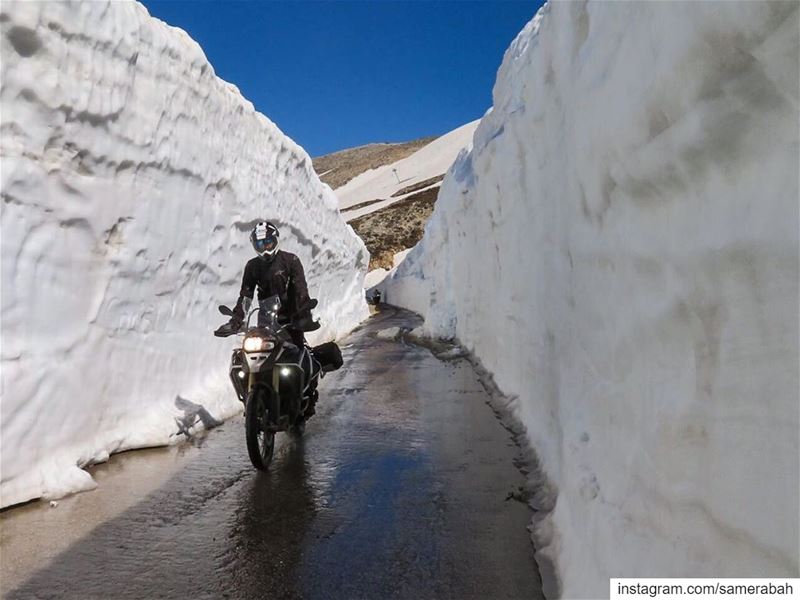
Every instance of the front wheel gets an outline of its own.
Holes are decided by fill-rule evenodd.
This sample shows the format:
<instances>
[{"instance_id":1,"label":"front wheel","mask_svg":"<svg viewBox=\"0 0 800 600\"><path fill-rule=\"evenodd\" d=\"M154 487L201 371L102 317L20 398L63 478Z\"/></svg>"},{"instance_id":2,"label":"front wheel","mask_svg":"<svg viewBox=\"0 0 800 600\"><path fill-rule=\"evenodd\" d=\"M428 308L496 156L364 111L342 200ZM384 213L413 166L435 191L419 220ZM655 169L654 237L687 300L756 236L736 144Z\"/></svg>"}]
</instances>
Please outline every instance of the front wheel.
<instances>
[{"instance_id":1,"label":"front wheel","mask_svg":"<svg viewBox=\"0 0 800 600\"><path fill-rule=\"evenodd\" d=\"M250 392L247 398L245 416L246 443L250 459L255 469L266 470L271 462L274 451L274 441L275 435L274 431L269 431L269 411L265 396L265 391L256 389Z\"/></svg>"}]
</instances>

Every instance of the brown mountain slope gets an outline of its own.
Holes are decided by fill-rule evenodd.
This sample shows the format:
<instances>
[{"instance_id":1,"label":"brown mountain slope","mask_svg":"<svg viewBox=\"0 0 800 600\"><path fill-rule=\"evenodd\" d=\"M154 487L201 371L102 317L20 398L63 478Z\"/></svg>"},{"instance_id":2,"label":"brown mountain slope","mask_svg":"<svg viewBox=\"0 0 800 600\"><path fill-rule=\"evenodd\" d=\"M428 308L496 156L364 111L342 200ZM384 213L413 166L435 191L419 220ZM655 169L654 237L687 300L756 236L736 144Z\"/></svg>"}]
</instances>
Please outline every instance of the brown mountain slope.
<instances>
[{"instance_id":1,"label":"brown mountain slope","mask_svg":"<svg viewBox=\"0 0 800 600\"><path fill-rule=\"evenodd\" d=\"M438 195L439 187L419 192L380 210L349 221L349 223L364 241L371 255L369 271L380 267L391 269L394 254L415 245L421 238L426 224L433 211Z\"/></svg>"}]
</instances>

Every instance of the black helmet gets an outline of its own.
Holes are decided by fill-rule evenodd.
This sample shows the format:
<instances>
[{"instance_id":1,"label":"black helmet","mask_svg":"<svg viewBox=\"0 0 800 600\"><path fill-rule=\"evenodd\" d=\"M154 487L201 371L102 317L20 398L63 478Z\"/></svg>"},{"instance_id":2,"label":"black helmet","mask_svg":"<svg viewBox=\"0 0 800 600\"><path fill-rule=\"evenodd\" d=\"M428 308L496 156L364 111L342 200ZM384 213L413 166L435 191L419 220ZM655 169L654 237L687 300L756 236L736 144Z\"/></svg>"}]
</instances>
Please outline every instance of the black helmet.
<instances>
[{"instance_id":1,"label":"black helmet","mask_svg":"<svg viewBox=\"0 0 800 600\"><path fill-rule=\"evenodd\" d=\"M269 222L263 221L259 221L253 229L250 235L250 240L257 254L263 258L271 258L275 256L278 250L279 244L279 232L276 226Z\"/></svg>"}]
</instances>

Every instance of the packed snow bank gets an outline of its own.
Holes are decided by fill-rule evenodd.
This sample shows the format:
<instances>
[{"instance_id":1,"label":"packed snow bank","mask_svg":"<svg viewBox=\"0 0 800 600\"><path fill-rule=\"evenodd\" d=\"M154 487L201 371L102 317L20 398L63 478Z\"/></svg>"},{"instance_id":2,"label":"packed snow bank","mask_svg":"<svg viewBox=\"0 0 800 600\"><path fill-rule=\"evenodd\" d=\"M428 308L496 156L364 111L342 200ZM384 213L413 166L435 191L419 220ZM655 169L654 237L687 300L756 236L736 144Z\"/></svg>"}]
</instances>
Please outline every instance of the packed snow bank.
<instances>
[{"instance_id":1,"label":"packed snow bank","mask_svg":"<svg viewBox=\"0 0 800 600\"><path fill-rule=\"evenodd\" d=\"M798 576L798 135L798 3L694 3L689 19L683 3L550 3L527 25L506 53L494 91L494 107L476 130L473 152L461 155L448 174L424 238L383 285L386 301L424 313L427 333L457 338L493 372L500 389L516 398L516 409L558 494L556 510L537 534L557 563L564 598L607 597L609 577L729 576Z\"/></svg>"},{"instance_id":2,"label":"packed snow bank","mask_svg":"<svg viewBox=\"0 0 800 600\"><path fill-rule=\"evenodd\" d=\"M178 432L213 423L240 409L225 377L232 342L213 338L210 332L224 320L216 311L217 302L235 302L245 261L253 255L247 236L253 220L265 216L280 225L283 247L300 255L324 326L316 339L341 336L368 315L362 287L369 254L340 216L335 195L314 174L309 156L239 94L235 87L217 78L199 46L185 34L152 18L136 3L3 2L0 17L2 36L2 408L2 506L41 496L51 497L93 486L90 476L76 466L107 458L110 452L171 441Z\"/></svg>"},{"instance_id":3,"label":"packed snow bank","mask_svg":"<svg viewBox=\"0 0 800 600\"><path fill-rule=\"evenodd\" d=\"M369 290L382 282L388 274L390 272L386 269L382 268L377 268L367 273L364 280L364 289Z\"/></svg>"}]
</instances>

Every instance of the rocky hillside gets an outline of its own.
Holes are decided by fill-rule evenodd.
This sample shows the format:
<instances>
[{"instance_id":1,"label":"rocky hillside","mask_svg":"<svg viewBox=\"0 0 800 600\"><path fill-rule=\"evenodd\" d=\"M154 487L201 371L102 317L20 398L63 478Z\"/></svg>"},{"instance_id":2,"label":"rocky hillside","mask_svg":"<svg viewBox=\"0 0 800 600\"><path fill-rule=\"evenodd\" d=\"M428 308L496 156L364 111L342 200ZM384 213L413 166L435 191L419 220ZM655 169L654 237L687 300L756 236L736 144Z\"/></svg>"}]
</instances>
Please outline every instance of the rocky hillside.
<instances>
[{"instance_id":1,"label":"rocky hillside","mask_svg":"<svg viewBox=\"0 0 800 600\"><path fill-rule=\"evenodd\" d=\"M439 191L439 186L414 194L381 210L354 219L348 222L363 240L371 254L369 271L379 268L392 269L394 255L415 245L422 238L425 226L432 213ZM347 212L342 213L347 219Z\"/></svg>"}]
</instances>

